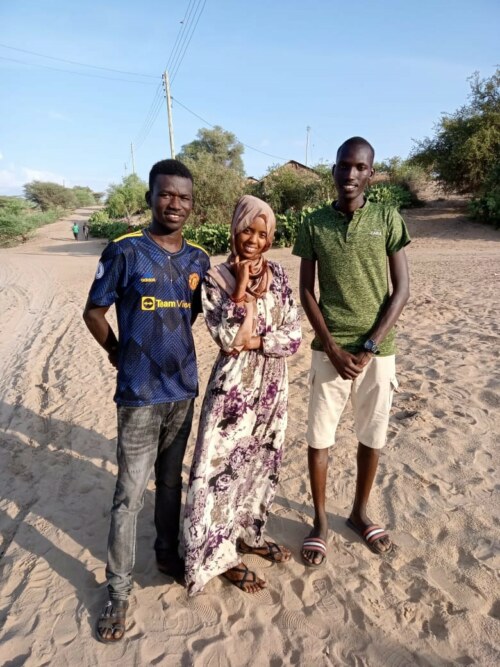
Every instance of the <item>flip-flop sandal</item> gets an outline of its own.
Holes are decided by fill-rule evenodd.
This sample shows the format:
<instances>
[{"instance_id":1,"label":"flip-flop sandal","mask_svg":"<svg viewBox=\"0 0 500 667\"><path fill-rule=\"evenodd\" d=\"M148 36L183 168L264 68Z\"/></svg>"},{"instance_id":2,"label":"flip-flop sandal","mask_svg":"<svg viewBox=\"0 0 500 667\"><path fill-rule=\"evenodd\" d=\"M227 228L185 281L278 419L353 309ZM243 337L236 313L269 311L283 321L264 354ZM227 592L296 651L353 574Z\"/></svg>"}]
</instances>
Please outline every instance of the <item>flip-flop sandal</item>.
<instances>
[{"instance_id":1,"label":"flip-flop sandal","mask_svg":"<svg viewBox=\"0 0 500 667\"><path fill-rule=\"evenodd\" d=\"M291 555L286 559L284 558L285 554L282 549L277 543L272 542L265 540L265 547L252 548L242 541L239 542L237 546L239 552L247 555L252 554L274 563L280 564L285 563L290 561ZM267 553L261 553L258 551L267 547ZM279 555L283 556L282 558L278 558Z\"/></svg>"},{"instance_id":2,"label":"flip-flop sandal","mask_svg":"<svg viewBox=\"0 0 500 667\"><path fill-rule=\"evenodd\" d=\"M231 568L230 572L231 571L243 574L242 578L237 580L233 579L228 576L227 572L222 573L222 576L226 579L231 583L244 592L252 594L252 591L247 591L244 587L245 583L253 583L257 584L257 577L256 573L252 571L244 564L240 567L236 566Z\"/></svg>"},{"instance_id":3,"label":"flip-flop sandal","mask_svg":"<svg viewBox=\"0 0 500 667\"><path fill-rule=\"evenodd\" d=\"M303 541L301 553L303 562L306 566L315 568L323 566L326 562L327 550L325 541L318 537L312 537L308 536ZM321 554L322 558L320 562L316 563L308 560L304 557L304 551L309 551Z\"/></svg>"},{"instance_id":4,"label":"flip-flop sandal","mask_svg":"<svg viewBox=\"0 0 500 667\"><path fill-rule=\"evenodd\" d=\"M360 536L367 547L374 553L378 555L383 556L390 554L393 549L393 544L391 540L390 547L386 550L380 551L376 546L377 542L384 537L389 537L389 534L381 526L374 524L370 525L363 529L359 529L348 517L345 524L359 536Z\"/></svg>"},{"instance_id":5,"label":"flip-flop sandal","mask_svg":"<svg viewBox=\"0 0 500 667\"><path fill-rule=\"evenodd\" d=\"M96 638L103 643L115 643L123 639L126 630L125 625L126 614L129 604L127 600L109 600L105 606L98 619L96 625ZM104 637L102 632L106 630L111 630L111 637ZM115 636L115 630L120 633L118 637Z\"/></svg>"}]
</instances>

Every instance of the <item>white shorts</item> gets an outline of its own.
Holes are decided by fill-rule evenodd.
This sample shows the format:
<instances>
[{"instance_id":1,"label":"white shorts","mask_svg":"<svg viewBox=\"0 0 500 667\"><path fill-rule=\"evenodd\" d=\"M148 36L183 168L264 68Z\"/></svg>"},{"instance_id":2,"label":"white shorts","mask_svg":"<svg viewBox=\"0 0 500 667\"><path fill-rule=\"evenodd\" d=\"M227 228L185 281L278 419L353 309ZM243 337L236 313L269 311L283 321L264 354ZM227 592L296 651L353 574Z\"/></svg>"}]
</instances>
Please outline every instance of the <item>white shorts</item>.
<instances>
[{"instance_id":1,"label":"white shorts","mask_svg":"<svg viewBox=\"0 0 500 667\"><path fill-rule=\"evenodd\" d=\"M310 378L310 392L307 433L306 438L309 446L316 449L326 448L334 444L337 425L350 395L354 414L355 430L359 442L368 447L379 450L385 445L390 411L394 392L398 386L395 373L395 356L373 357L360 375L354 380L343 380L324 352L312 351Z\"/></svg>"}]
</instances>

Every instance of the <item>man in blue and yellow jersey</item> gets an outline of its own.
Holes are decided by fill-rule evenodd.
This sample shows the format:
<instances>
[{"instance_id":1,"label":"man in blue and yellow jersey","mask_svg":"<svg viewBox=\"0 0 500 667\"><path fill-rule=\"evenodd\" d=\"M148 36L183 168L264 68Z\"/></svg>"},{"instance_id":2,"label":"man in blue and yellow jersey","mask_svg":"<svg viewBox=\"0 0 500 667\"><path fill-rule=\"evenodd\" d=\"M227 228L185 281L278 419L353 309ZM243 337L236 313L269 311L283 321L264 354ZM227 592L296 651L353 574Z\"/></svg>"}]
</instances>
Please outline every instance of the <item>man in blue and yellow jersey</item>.
<instances>
[{"instance_id":1,"label":"man in blue and yellow jersey","mask_svg":"<svg viewBox=\"0 0 500 667\"><path fill-rule=\"evenodd\" d=\"M192 423L194 398L198 395L197 365L191 325L201 310L201 282L210 265L208 254L200 247L185 240L182 235L182 229L193 208L193 178L186 166L175 160L163 160L151 168L146 199L153 214L149 228L125 235L109 243L102 254L84 313L84 319L91 333L108 354L109 361L118 370L116 394L118 429L117 452L118 475L112 507L106 573L110 598L97 623L97 639L113 643L123 638L135 557L137 516L142 507L146 486L154 468L156 482L155 514L156 538L155 547L158 569L175 578L183 577L183 562L178 553L178 540L182 482L181 473L184 454ZM114 303L118 322L118 339L108 321L106 313Z\"/></svg>"}]
</instances>

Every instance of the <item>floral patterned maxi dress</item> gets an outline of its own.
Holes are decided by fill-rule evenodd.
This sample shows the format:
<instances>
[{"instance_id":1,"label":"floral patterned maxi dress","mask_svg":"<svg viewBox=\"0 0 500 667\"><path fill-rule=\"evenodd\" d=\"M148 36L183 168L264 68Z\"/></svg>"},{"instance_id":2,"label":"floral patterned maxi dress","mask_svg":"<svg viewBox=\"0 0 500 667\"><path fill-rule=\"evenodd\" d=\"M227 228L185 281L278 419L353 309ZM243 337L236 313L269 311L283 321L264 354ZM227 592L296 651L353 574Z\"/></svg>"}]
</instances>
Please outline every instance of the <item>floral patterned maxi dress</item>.
<instances>
[{"instance_id":1,"label":"floral patterned maxi dress","mask_svg":"<svg viewBox=\"0 0 500 667\"><path fill-rule=\"evenodd\" d=\"M285 272L279 264L268 262L273 276L269 290L257 301L256 334L264 337L261 351L243 351L236 357L219 354L211 373L203 403L186 501L183 535L186 565L186 579L189 594L200 592L209 580L237 565L241 559L236 550L237 539L241 538L251 547L263 546L265 525L277 486L287 420L288 379L286 357L296 353L301 341L300 319ZM229 350L245 315L245 308L232 302L228 294L208 275L202 288L203 310L208 330L221 349Z\"/></svg>"}]
</instances>

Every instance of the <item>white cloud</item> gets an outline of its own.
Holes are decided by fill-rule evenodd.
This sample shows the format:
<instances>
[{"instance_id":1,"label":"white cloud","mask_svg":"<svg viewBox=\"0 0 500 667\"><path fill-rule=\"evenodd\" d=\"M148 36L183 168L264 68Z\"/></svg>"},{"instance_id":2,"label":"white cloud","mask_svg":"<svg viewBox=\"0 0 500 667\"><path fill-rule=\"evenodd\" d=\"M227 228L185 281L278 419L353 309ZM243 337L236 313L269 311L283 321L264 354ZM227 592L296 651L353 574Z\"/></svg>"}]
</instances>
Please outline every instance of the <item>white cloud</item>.
<instances>
[{"instance_id":1,"label":"white cloud","mask_svg":"<svg viewBox=\"0 0 500 667\"><path fill-rule=\"evenodd\" d=\"M65 180L64 176L49 171L33 169L28 167L20 167L10 164L8 169L0 170L0 194L22 194L22 189L23 185L34 180L49 181L64 184L70 188L72 184Z\"/></svg>"},{"instance_id":2,"label":"white cloud","mask_svg":"<svg viewBox=\"0 0 500 667\"><path fill-rule=\"evenodd\" d=\"M0 160L2 160L3 159L3 155L0 151Z\"/></svg>"}]
</instances>

